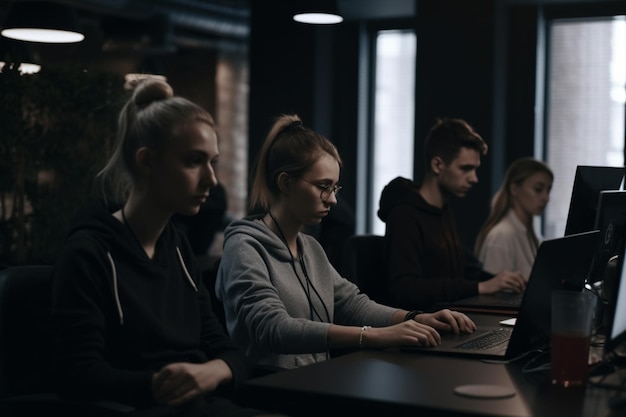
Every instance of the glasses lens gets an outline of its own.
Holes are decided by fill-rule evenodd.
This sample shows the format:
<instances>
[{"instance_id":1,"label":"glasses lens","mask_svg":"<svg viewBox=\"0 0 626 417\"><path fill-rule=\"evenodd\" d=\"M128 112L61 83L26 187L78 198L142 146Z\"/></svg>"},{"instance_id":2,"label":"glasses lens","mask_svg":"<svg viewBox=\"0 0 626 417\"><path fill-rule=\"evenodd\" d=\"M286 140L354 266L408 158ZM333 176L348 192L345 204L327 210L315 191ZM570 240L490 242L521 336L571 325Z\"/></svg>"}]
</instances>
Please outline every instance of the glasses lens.
<instances>
[{"instance_id":1,"label":"glasses lens","mask_svg":"<svg viewBox=\"0 0 626 417\"><path fill-rule=\"evenodd\" d=\"M342 187L337 185L334 186L329 186L322 191L321 193L321 197L323 201L326 201L330 196L333 191L336 197Z\"/></svg>"}]
</instances>

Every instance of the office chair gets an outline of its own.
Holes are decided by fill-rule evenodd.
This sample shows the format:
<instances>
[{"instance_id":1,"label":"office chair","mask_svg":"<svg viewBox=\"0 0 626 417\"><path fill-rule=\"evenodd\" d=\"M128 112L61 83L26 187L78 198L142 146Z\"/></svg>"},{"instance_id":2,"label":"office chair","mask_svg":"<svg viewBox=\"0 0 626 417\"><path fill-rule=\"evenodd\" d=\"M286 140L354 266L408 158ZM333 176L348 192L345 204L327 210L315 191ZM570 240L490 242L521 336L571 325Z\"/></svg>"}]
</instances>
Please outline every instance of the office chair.
<instances>
[{"instance_id":1,"label":"office chair","mask_svg":"<svg viewBox=\"0 0 626 417\"><path fill-rule=\"evenodd\" d=\"M0 414L4 417L27 417L57 413L65 417L91 416L96 417L130 416L135 409L129 405L105 402L69 402L60 399L55 392L52 376L54 341L51 312L52 265L29 265L27 266L13 266L0 270Z\"/></svg>"},{"instance_id":2,"label":"office chair","mask_svg":"<svg viewBox=\"0 0 626 417\"><path fill-rule=\"evenodd\" d=\"M386 268L384 254L384 236L368 234L366 235L353 235L348 238L345 245L342 272L343 276L355 283L363 293L367 294L372 299L380 303L384 303L386 298L386 291L385 287L386 277Z\"/></svg>"}]
</instances>

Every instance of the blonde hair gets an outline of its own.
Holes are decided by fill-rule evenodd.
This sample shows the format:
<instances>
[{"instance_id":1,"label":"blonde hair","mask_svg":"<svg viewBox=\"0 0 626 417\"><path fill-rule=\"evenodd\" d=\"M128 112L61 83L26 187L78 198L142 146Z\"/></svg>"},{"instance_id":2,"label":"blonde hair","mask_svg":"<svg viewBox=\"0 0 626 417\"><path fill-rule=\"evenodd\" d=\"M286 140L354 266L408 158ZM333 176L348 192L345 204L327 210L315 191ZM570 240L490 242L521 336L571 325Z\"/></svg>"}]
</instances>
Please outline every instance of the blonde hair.
<instances>
[{"instance_id":1,"label":"blonde hair","mask_svg":"<svg viewBox=\"0 0 626 417\"><path fill-rule=\"evenodd\" d=\"M513 184L520 185L528 178L536 173L541 172L546 173L553 181L554 177L552 170L544 163L531 157L524 157L516 160L510 165L506 172L503 183L492 199L491 209L490 214L478 233L475 246L475 254L478 256L486 237L491 230L507 213L511 209L513 202L510 189ZM527 230L528 237L535 246L535 250L538 246L538 239L533 228L529 227Z\"/></svg>"}]
</instances>

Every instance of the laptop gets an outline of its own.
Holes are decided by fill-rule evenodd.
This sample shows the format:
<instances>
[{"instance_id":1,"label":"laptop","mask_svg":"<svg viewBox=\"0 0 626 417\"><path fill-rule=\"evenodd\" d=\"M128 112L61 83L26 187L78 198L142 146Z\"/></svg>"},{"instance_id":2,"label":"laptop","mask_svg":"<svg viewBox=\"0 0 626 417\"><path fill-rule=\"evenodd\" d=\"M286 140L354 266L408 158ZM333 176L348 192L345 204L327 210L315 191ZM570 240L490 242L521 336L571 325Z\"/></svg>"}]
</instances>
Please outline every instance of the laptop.
<instances>
[{"instance_id":1,"label":"laptop","mask_svg":"<svg viewBox=\"0 0 626 417\"><path fill-rule=\"evenodd\" d=\"M524 294L510 291L503 291L492 294L481 294L448 303L446 307L462 311L488 312L493 311L504 313L518 313ZM571 240L560 238L545 241L541 243L536 255L533 267L537 264L537 271L531 271L531 275L534 273L542 276L546 275L542 270L550 266L550 261L543 258L567 259L574 254L576 249L585 250L585 239L594 239L593 234L584 233L581 237ZM581 269L579 264L572 259L572 263L564 262L562 268L564 280L562 289L581 290L588 278L588 270ZM579 262L586 262L586 255L582 258L575 260ZM587 254L593 258L594 252Z\"/></svg>"},{"instance_id":2,"label":"laptop","mask_svg":"<svg viewBox=\"0 0 626 417\"><path fill-rule=\"evenodd\" d=\"M551 300L551 292L563 289L582 290L600 234L597 230L542 241L539 247L514 325L504 325L499 322L512 316L509 315L491 314L478 314L466 313L477 323L477 329L474 333L457 335L447 334L442 335L442 343L436 347L403 347L402 350L482 358L501 359L511 359L535 349L547 348L550 344ZM484 341L492 342L485 347Z\"/></svg>"}]
</instances>

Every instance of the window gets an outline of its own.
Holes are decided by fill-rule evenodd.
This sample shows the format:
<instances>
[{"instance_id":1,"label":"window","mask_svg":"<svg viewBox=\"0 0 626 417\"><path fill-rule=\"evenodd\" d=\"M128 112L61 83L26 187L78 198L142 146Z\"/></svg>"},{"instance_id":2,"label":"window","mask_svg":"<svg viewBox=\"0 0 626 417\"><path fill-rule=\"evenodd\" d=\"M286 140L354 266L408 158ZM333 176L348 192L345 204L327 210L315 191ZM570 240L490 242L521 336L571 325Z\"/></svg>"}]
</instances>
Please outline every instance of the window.
<instances>
[{"instance_id":1,"label":"window","mask_svg":"<svg viewBox=\"0 0 626 417\"><path fill-rule=\"evenodd\" d=\"M397 176L413 178L415 82L416 36L414 30L379 30L375 37L375 57L373 111L373 126L371 151L370 178L367 207L369 207L367 231L376 234L384 234L385 228L384 223L378 219L376 214L381 192L385 185Z\"/></svg>"},{"instance_id":2,"label":"window","mask_svg":"<svg viewBox=\"0 0 626 417\"><path fill-rule=\"evenodd\" d=\"M624 166L626 82L626 19L623 15L609 18L579 19L556 19L551 21L548 30L546 89L545 159L554 172L555 180L550 202L546 209L544 219L544 237L549 238L562 236L564 232L576 165L593 165Z\"/></svg>"}]
</instances>

